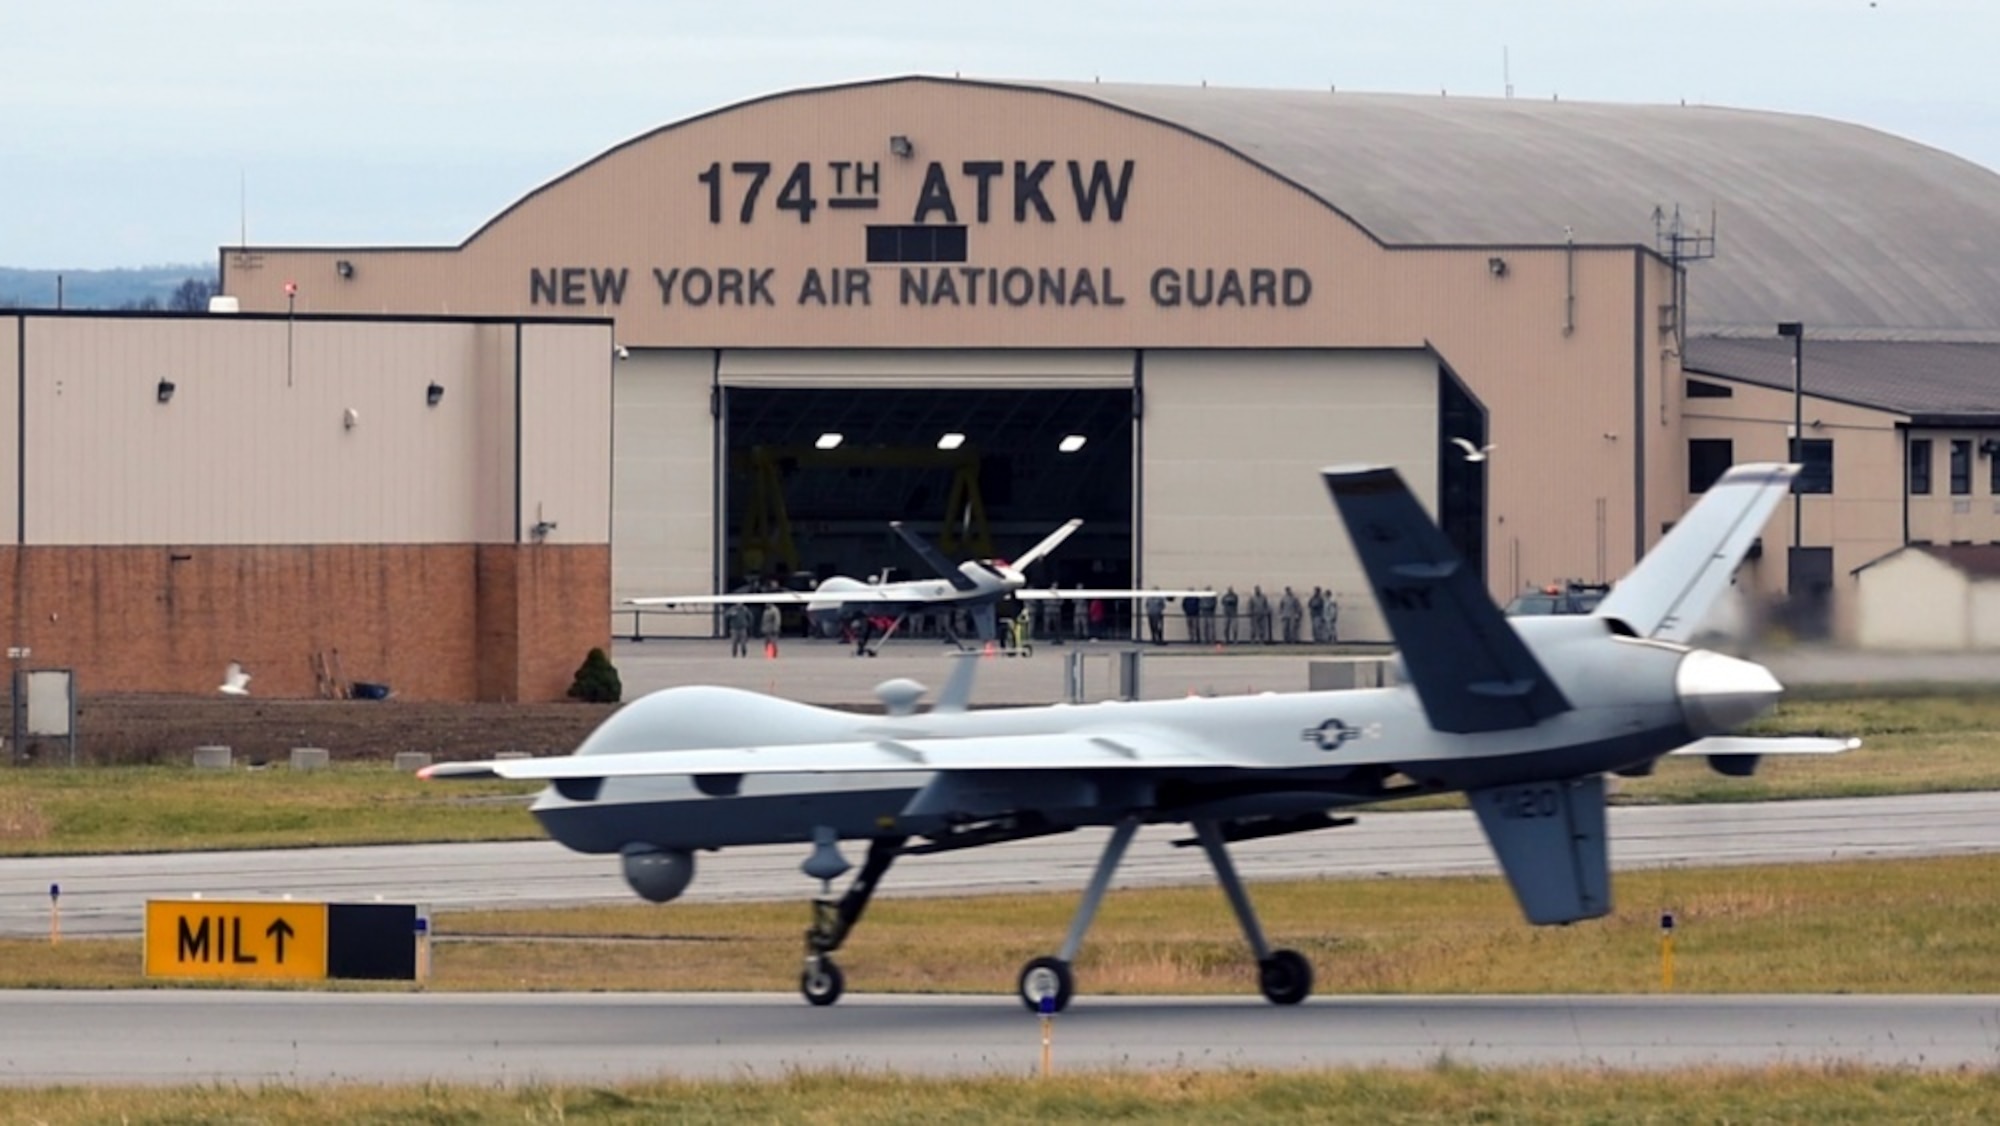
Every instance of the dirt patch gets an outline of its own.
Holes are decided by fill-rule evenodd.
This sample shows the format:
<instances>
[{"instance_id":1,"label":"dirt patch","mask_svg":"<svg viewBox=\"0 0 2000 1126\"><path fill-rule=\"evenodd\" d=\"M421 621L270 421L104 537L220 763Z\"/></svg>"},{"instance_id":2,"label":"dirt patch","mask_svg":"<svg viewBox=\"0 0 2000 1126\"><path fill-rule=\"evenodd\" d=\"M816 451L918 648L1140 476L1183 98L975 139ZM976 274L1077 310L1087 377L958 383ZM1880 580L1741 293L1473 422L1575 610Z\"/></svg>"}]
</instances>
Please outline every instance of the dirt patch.
<instances>
[{"instance_id":1,"label":"dirt patch","mask_svg":"<svg viewBox=\"0 0 2000 1126\"><path fill-rule=\"evenodd\" d=\"M334 761L386 760L403 751L426 752L438 760L485 758L508 750L540 755L567 753L613 710L613 706L577 703L467 704L354 700L290 700L226 699L162 695L90 697L78 702L78 762L89 764L189 764L195 746L229 745L237 762L286 761L292 747L325 747ZM66 757L61 742L47 740L24 747L26 761L56 763ZM17 761L11 746L0 761Z\"/></svg>"}]
</instances>

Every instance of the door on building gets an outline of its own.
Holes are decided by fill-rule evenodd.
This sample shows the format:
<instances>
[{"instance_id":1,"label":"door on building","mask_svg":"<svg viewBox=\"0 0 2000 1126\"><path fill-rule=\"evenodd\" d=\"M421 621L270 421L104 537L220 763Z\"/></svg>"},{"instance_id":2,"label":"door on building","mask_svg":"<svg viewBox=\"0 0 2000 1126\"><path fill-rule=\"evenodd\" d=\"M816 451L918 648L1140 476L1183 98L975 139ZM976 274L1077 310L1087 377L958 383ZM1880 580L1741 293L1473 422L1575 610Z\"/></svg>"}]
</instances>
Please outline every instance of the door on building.
<instances>
[{"instance_id":1,"label":"door on building","mask_svg":"<svg viewBox=\"0 0 2000 1126\"><path fill-rule=\"evenodd\" d=\"M1794 547L1789 552L1787 622L1794 637L1803 640L1822 640L1830 635L1832 624L1833 553L1832 547Z\"/></svg>"}]
</instances>

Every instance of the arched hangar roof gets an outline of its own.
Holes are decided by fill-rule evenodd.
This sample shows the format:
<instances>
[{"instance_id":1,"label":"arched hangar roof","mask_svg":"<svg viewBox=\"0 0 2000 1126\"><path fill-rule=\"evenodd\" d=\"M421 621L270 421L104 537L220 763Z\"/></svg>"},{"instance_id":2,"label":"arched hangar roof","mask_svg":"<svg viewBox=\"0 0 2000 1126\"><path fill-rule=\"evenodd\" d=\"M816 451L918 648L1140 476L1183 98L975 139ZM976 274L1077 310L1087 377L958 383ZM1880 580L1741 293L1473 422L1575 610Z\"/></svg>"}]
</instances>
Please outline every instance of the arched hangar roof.
<instances>
[{"instance_id":1,"label":"arched hangar roof","mask_svg":"<svg viewBox=\"0 0 2000 1126\"><path fill-rule=\"evenodd\" d=\"M819 96L860 85L969 86L1024 90L1085 99L1198 135L1308 192L1390 247L1532 247L1564 244L1660 247L1658 214L1680 212L1684 229L1715 227L1715 257L1690 263L1687 327L1697 335L1769 336L1778 320L1804 321L1816 338L2000 342L2000 174L1935 148L1854 124L1803 115L1708 106L1642 105L1445 96L1087 83L967 80L908 76L783 92L750 101ZM541 187L513 207L598 163L606 152ZM615 152L686 124L677 121L613 147ZM508 217L511 207L469 237L468 244ZM729 114L744 103L699 115L697 120Z\"/></svg>"},{"instance_id":2,"label":"arched hangar roof","mask_svg":"<svg viewBox=\"0 0 2000 1126\"><path fill-rule=\"evenodd\" d=\"M2000 339L2000 174L1937 149L1854 124L1792 114L1705 106L1635 105L1470 97L1040 82L1014 84L1087 98L1199 133L1301 186L1389 245L1553 245L1570 235L1579 243L1656 245L1655 208L1705 229L1716 214L1716 256L1690 265L1689 327L1697 332L1768 336L1777 320L1805 320L1819 336L1931 339Z\"/></svg>"}]
</instances>

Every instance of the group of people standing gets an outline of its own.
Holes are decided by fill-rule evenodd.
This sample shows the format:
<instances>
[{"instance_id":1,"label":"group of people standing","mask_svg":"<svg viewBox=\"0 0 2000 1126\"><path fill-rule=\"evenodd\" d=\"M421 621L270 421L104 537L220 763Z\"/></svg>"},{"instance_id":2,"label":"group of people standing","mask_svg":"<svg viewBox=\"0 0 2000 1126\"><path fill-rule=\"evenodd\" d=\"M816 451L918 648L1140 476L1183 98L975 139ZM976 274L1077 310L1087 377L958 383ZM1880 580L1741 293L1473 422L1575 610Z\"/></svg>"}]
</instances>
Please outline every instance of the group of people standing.
<instances>
[{"instance_id":1,"label":"group of people standing","mask_svg":"<svg viewBox=\"0 0 2000 1126\"><path fill-rule=\"evenodd\" d=\"M1218 595L1187 595L1179 599L1185 642L1213 644L1334 643L1337 639L1338 604L1332 592L1316 586L1304 601L1287 585L1274 601L1256 584L1245 598L1231 585ZM1021 621L1035 637L1060 639L1066 632L1078 640L1123 636L1123 620L1114 622L1109 603L1102 598L1033 601ZM769 654L782 630L780 607L768 602L759 607L734 602L723 611L723 622L731 643L731 657L749 656L752 638L764 639ZM1166 645L1166 620L1170 606L1167 596L1152 592L1142 602L1150 642ZM866 653L871 631L864 625L857 630L857 653ZM1241 634L1247 620L1247 638Z\"/></svg>"},{"instance_id":2,"label":"group of people standing","mask_svg":"<svg viewBox=\"0 0 2000 1126\"><path fill-rule=\"evenodd\" d=\"M1285 586L1275 602L1256 584L1246 599L1230 585L1218 596L1187 596L1180 599L1186 641L1193 643L1236 644L1245 641L1255 644L1299 644L1307 640L1301 633L1309 619L1311 643L1325 644L1337 641L1338 602L1332 593L1315 585L1310 596L1302 601L1291 586ZM1166 645L1166 620L1169 599L1154 593L1143 601L1150 642ZM1248 639L1239 637L1239 622L1248 619ZM1221 624L1220 638L1217 633L1218 610ZM1274 635L1274 622L1281 632Z\"/></svg>"},{"instance_id":3,"label":"group of people standing","mask_svg":"<svg viewBox=\"0 0 2000 1126\"><path fill-rule=\"evenodd\" d=\"M731 642L731 657L748 657L753 615L760 628L761 636L774 645L782 629L782 618L778 605L771 603L764 604L760 612L753 612L747 604L735 603L728 606L724 614L725 623Z\"/></svg>"}]
</instances>

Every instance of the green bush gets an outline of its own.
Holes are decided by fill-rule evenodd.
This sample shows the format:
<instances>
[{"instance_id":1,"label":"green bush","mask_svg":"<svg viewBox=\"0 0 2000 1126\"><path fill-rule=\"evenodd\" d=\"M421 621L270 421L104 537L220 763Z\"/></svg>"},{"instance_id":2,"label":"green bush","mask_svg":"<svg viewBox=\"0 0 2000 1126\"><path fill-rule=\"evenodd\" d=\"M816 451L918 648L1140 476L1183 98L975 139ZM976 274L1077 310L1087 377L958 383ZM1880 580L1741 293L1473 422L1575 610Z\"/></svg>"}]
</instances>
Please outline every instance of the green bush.
<instances>
[{"instance_id":1,"label":"green bush","mask_svg":"<svg viewBox=\"0 0 2000 1126\"><path fill-rule=\"evenodd\" d=\"M617 703L622 697L622 682L615 667L602 648L592 648L579 668L566 695L591 703Z\"/></svg>"}]
</instances>

